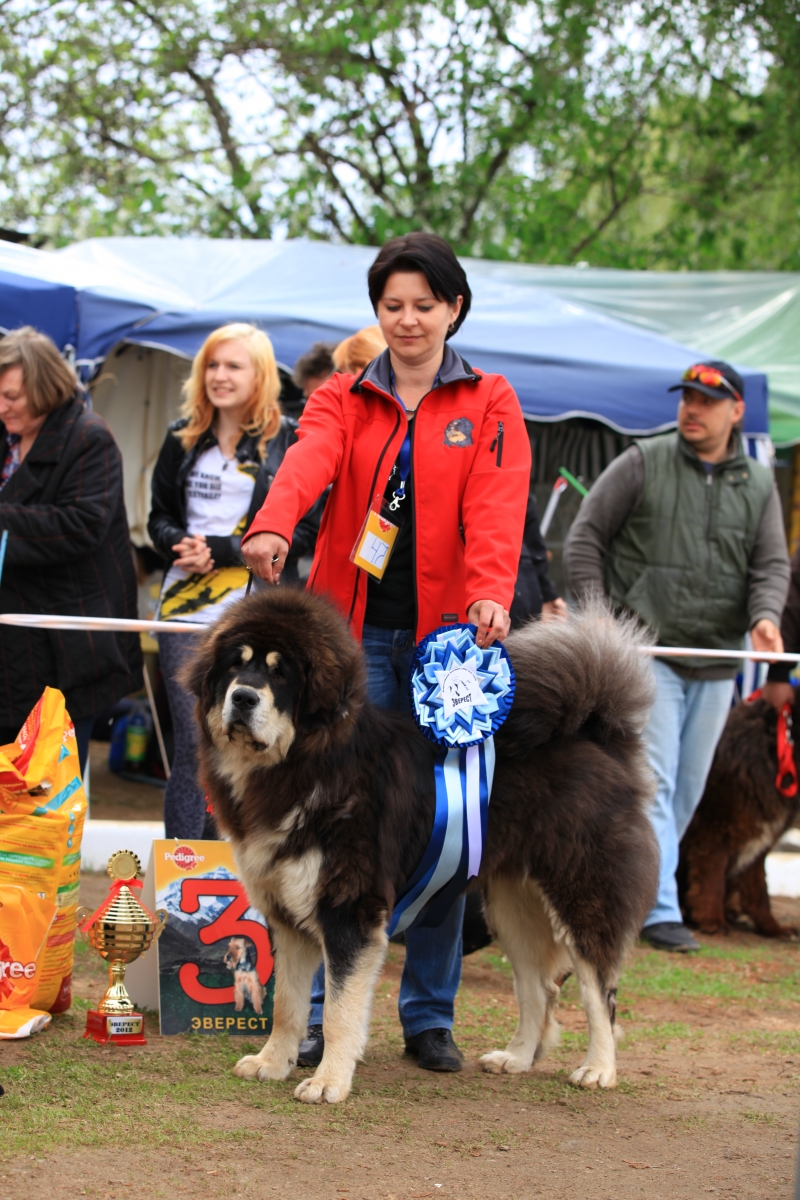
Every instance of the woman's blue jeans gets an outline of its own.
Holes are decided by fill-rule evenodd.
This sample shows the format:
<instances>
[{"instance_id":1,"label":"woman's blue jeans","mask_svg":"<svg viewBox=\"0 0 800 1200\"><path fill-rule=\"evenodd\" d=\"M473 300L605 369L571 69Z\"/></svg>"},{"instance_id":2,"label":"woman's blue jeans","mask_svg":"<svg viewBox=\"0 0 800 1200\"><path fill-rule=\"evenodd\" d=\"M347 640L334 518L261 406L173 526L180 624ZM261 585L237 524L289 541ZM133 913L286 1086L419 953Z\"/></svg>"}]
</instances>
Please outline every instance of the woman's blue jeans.
<instances>
[{"instance_id":1,"label":"woman's blue jeans","mask_svg":"<svg viewBox=\"0 0 800 1200\"><path fill-rule=\"evenodd\" d=\"M444 924L436 928L409 929L405 934L406 956L399 994L398 1010L404 1035L408 1039L431 1028L453 1028L455 996L460 982L462 954L462 930L465 899L463 895L454 904ZM372 626L364 626L362 644L367 664L369 696L374 703L383 709L411 712L408 679L410 664L415 649L414 632L407 630L387 630ZM324 967L320 966L313 981L309 1025L321 1025L324 996Z\"/></svg>"}]
</instances>

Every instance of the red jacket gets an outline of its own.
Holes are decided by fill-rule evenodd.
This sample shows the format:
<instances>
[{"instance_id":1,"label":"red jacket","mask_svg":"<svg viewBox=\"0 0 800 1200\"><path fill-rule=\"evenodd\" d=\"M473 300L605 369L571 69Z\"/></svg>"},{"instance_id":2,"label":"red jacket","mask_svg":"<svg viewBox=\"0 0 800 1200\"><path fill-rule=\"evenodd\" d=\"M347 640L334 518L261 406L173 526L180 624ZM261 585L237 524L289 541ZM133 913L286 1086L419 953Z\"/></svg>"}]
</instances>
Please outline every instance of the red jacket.
<instances>
[{"instance_id":1,"label":"red jacket","mask_svg":"<svg viewBox=\"0 0 800 1200\"><path fill-rule=\"evenodd\" d=\"M463 620L475 600L491 599L510 609L519 562L528 495L531 463L530 446L518 399L505 378L473 371L447 344L438 382L417 407L412 440L414 531L418 640L441 625ZM288 449L262 509L257 513L244 540L260 532L275 532L290 542L295 526L331 482L332 487L322 520L308 587L329 597L348 620L355 635L360 637L366 608L368 575L350 561L350 554L375 494L384 492L408 426L404 409L391 392L388 350L371 363L359 378L338 373L313 393L299 422L299 441Z\"/></svg>"}]
</instances>

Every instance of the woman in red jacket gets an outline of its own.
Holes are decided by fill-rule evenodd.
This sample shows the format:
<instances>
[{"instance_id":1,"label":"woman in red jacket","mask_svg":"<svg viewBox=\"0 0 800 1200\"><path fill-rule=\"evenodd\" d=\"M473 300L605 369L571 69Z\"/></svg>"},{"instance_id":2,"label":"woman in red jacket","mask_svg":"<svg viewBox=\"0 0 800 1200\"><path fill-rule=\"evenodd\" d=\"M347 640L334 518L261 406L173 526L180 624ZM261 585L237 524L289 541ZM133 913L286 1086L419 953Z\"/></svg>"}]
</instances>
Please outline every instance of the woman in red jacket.
<instances>
[{"instance_id":1,"label":"woman in red jacket","mask_svg":"<svg viewBox=\"0 0 800 1200\"><path fill-rule=\"evenodd\" d=\"M241 552L254 573L271 583L279 581L295 525L331 484L308 586L330 597L361 639L367 663L370 698L384 708L408 708L408 670L416 642L441 625L468 620L477 626L479 646L507 636L526 513L531 460L529 444L518 399L505 378L476 371L447 344L469 313L471 294L465 273L446 241L434 235L420 232L393 239L381 249L368 274L369 295L388 348L356 377L337 373L311 395L300 421L298 442L288 450L265 504L252 522ZM441 928L406 931L406 962L398 1005L407 1048L427 1070L460 1070L462 1058L451 1036L454 1000L460 978L463 896ZM301 1044L301 1062L315 1066L322 1056L321 995L315 985L307 1040ZM372 509L398 529L387 554L360 532ZM357 541L362 562L371 557L371 574L352 560Z\"/></svg>"}]
</instances>

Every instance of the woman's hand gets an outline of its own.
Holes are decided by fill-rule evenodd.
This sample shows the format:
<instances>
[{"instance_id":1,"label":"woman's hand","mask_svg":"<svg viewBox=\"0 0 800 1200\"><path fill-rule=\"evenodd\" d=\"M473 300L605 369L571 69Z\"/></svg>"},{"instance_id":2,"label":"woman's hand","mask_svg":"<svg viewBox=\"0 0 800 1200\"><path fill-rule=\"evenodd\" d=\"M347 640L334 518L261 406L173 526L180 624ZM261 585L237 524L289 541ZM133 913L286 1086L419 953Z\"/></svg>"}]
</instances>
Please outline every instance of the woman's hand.
<instances>
[{"instance_id":1,"label":"woman's hand","mask_svg":"<svg viewBox=\"0 0 800 1200\"><path fill-rule=\"evenodd\" d=\"M274 533L266 532L256 534L247 540L241 549L242 557L254 575L271 584L278 584L290 546L286 539Z\"/></svg>"},{"instance_id":2,"label":"woman's hand","mask_svg":"<svg viewBox=\"0 0 800 1200\"><path fill-rule=\"evenodd\" d=\"M203 535L183 537L180 542L170 547L178 555L172 564L190 572L198 574L205 574L214 569L214 562Z\"/></svg>"},{"instance_id":3,"label":"woman's hand","mask_svg":"<svg viewBox=\"0 0 800 1200\"><path fill-rule=\"evenodd\" d=\"M510 618L508 613L499 602L491 600L480 600L473 603L468 611L467 618L469 622L477 626L476 644L481 648L487 648L496 640L504 641L510 630Z\"/></svg>"}]
</instances>

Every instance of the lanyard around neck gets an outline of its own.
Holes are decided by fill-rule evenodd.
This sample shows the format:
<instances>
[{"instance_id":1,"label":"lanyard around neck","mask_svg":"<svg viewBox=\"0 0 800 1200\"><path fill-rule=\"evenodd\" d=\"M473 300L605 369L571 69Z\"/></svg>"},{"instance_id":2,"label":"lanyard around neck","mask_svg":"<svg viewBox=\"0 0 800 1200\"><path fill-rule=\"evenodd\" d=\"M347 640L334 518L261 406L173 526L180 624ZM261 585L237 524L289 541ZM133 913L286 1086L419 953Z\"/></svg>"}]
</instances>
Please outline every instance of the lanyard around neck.
<instances>
[{"instance_id":1,"label":"lanyard around neck","mask_svg":"<svg viewBox=\"0 0 800 1200\"><path fill-rule=\"evenodd\" d=\"M388 506L391 511L396 511L405 497L406 484L409 477L411 466L411 430L409 420L405 437L399 452L396 465L399 475L399 483ZM394 372L390 366L390 383L394 397L403 407L408 417L409 412L399 395L397 391ZM440 385L440 373L438 371L434 381L433 389Z\"/></svg>"}]
</instances>

